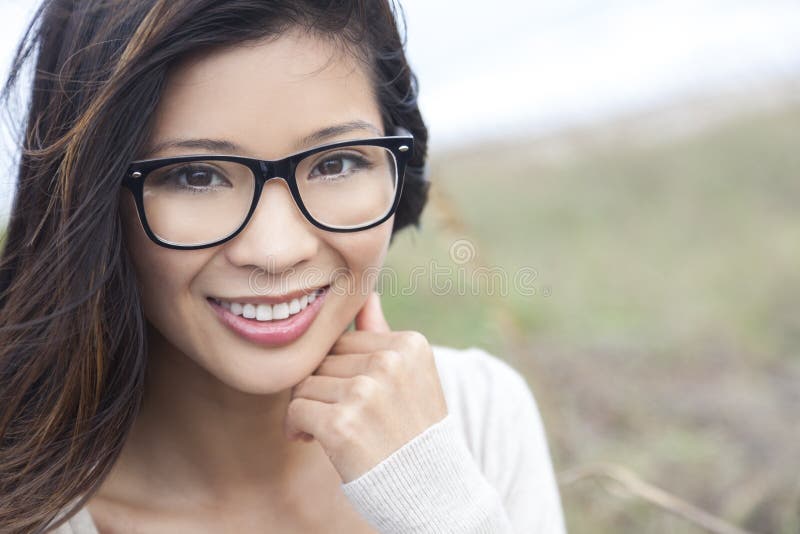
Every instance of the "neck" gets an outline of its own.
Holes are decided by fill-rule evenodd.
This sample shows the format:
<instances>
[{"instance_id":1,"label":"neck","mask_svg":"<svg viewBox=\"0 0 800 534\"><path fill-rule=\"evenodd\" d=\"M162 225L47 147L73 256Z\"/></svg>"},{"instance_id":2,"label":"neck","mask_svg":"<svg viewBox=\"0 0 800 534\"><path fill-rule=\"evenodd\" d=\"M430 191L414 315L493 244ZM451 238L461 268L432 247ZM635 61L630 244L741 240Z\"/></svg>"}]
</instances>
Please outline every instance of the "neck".
<instances>
[{"instance_id":1,"label":"neck","mask_svg":"<svg viewBox=\"0 0 800 534\"><path fill-rule=\"evenodd\" d=\"M262 494L273 491L284 496L304 478L298 476L301 471L308 473L312 459L326 458L317 441L288 440L283 430L283 424L290 397L290 388L267 395L257 395L238 391L225 384L166 342L154 329L150 328L148 369L143 403L120 460L136 476L147 477L147 483L140 486L151 488L156 486L174 495L192 493L199 499L217 502L235 498L243 492L255 490Z\"/></svg>"}]
</instances>

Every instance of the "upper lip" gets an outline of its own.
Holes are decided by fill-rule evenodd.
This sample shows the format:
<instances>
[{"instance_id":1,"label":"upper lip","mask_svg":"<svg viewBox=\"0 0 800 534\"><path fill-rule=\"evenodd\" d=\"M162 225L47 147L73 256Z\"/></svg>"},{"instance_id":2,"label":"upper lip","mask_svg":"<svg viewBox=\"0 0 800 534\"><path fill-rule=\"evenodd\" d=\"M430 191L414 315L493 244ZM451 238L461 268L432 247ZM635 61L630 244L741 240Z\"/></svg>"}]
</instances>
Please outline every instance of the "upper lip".
<instances>
[{"instance_id":1,"label":"upper lip","mask_svg":"<svg viewBox=\"0 0 800 534\"><path fill-rule=\"evenodd\" d=\"M280 295L272 296L268 295L231 297L209 297L220 301L234 302L244 304L269 304L271 305L290 301L294 299L298 299L319 289L322 289L329 286L322 286L315 288L311 288L301 289Z\"/></svg>"}]
</instances>

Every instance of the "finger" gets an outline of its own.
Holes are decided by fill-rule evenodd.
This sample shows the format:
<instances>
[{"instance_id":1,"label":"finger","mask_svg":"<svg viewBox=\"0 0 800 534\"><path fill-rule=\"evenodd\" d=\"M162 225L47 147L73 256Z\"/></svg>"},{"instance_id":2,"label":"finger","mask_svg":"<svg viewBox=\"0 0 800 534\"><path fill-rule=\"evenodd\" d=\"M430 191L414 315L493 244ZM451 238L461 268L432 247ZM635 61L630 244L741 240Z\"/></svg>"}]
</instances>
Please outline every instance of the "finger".
<instances>
[{"instance_id":1,"label":"finger","mask_svg":"<svg viewBox=\"0 0 800 534\"><path fill-rule=\"evenodd\" d=\"M304 433L309 435L316 439L322 429L325 422L336 415L336 404L331 404L305 398L294 398L289 402L284 420L284 431L288 439L294 439L300 436Z\"/></svg>"},{"instance_id":2,"label":"finger","mask_svg":"<svg viewBox=\"0 0 800 534\"><path fill-rule=\"evenodd\" d=\"M368 354L360 354L328 356L318 368L314 375L331 376L348 378L352 381L360 376L381 380L387 377L395 377L403 375L410 367L400 352L393 350L382 350Z\"/></svg>"},{"instance_id":3,"label":"finger","mask_svg":"<svg viewBox=\"0 0 800 534\"><path fill-rule=\"evenodd\" d=\"M337 403L332 404L302 397L298 397L289 401L289 405L286 410L286 416L284 420L284 431L289 439L293 439L305 433L318 441L324 442L328 438L329 430L342 417L342 405Z\"/></svg>"},{"instance_id":4,"label":"finger","mask_svg":"<svg viewBox=\"0 0 800 534\"><path fill-rule=\"evenodd\" d=\"M329 403L340 402L346 396L347 381L342 378L331 376L310 375L304 379L292 388L291 398L305 398L322 402Z\"/></svg>"},{"instance_id":5,"label":"finger","mask_svg":"<svg viewBox=\"0 0 800 534\"><path fill-rule=\"evenodd\" d=\"M355 327L358 331L381 332L390 332L391 329L383 313L380 301L380 297L375 291L371 292L355 319Z\"/></svg>"},{"instance_id":6,"label":"finger","mask_svg":"<svg viewBox=\"0 0 800 534\"><path fill-rule=\"evenodd\" d=\"M354 353L348 354L330 354L324 359L311 376L325 376L343 378L349 378L361 374L367 374L372 354Z\"/></svg>"},{"instance_id":7,"label":"finger","mask_svg":"<svg viewBox=\"0 0 800 534\"><path fill-rule=\"evenodd\" d=\"M382 333L369 331L353 330L353 331L343 333L329 350L329 354L344 354L373 352L381 350L389 350L397 346L399 336L394 332Z\"/></svg>"},{"instance_id":8,"label":"finger","mask_svg":"<svg viewBox=\"0 0 800 534\"><path fill-rule=\"evenodd\" d=\"M393 350L403 352L407 351L414 352L431 347L430 344L424 335L417 331L404 330L400 331L376 332L356 330L342 334L329 350L329 354L364 353L385 350Z\"/></svg>"}]
</instances>

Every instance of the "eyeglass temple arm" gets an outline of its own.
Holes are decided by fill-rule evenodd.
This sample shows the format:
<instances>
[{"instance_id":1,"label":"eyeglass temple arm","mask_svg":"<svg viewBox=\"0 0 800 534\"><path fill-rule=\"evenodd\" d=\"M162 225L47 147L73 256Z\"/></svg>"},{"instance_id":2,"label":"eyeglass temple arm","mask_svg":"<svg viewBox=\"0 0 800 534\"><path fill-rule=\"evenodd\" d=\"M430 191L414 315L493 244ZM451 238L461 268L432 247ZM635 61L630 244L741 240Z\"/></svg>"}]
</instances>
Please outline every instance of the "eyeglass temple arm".
<instances>
[{"instance_id":1,"label":"eyeglass temple arm","mask_svg":"<svg viewBox=\"0 0 800 534\"><path fill-rule=\"evenodd\" d=\"M394 130L394 135L397 136L409 136L413 137L412 133L407 129L401 126L397 126Z\"/></svg>"}]
</instances>

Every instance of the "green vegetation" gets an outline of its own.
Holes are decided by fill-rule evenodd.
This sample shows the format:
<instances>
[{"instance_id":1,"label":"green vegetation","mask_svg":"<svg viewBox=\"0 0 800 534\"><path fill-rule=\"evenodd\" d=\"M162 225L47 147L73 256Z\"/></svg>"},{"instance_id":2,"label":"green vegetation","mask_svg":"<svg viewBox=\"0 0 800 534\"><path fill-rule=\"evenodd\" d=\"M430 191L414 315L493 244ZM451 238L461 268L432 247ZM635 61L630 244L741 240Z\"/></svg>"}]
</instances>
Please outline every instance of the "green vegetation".
<instances>
[{"instance_id":1,"label":"green vegetation","mask_svg":"<svg viewBox=\"0 0 800 534\"><path fill-rule=\"evenodd\" d=\"M447 266L453 271L499 265L511 276L525 266L537 270L534 296L486 294L439 294L424 283L410 296L384 294L386 314L395 328L421 330L434 343L463 347L477 344L510 362L527 377L543 412L558 472L596 461L625 465L647 480L716 515L754 532L793 533L800 531L800 398L797 393L800 382L800 285L797 274L800 263L800 108L790 107L777 112L741 115L690 134L648 142L644 135L574 132L559 139L512 143L436 155L432 167L433 197L420 229L399 233L386 261L404 281L415 266ZM570 532L704 532L636 498L624 498L591 479L561 486ZM477 256L462 266L450 258L449 249L456 239L470 239Z\"/></svg>"}]
</instances>

